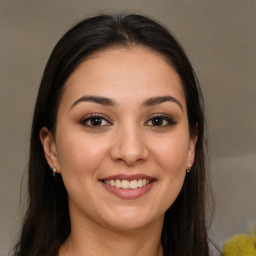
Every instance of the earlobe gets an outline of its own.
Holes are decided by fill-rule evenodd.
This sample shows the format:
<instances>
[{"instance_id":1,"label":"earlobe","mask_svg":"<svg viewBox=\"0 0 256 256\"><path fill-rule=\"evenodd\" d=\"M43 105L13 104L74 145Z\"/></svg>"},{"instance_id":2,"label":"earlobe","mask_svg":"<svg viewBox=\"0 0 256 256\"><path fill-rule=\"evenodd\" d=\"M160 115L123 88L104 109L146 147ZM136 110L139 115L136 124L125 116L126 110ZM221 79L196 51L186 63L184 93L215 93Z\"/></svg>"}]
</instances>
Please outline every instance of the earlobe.
<instances>
[{"instance_id":1,"label":"earlobe","mask_svg":"<svg viewBox=\"0 0 256 256\"><path fill-rule=\"evenodd\" d=\"M54 138L50 131L49 131L47 127L42 127L39 133L40 140L42 144L44 151L45 157L51 169L56 168L57 172L60 170L59 165L57 152L56 145Z\"/></svg>"}]
</instances>

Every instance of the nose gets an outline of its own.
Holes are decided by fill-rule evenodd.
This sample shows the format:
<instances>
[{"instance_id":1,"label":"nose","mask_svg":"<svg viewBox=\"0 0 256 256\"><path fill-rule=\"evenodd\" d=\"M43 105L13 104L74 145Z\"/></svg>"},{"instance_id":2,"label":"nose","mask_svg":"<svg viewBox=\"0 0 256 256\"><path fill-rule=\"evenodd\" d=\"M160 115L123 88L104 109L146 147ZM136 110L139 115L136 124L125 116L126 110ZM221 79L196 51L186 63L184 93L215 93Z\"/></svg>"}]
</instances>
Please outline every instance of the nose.
<instances>
[{"instance_id":1,"label":"nose","mask_svg":"<svg viewBox=\"0 0 256 256\"><path fill-rule=\"evenodd\" d=\"M138 127L132 127L131 126L127 127L119 128L117 132L115 134L113 139L113 143L110 152L111 158L115 161L122 162L126 164L128 166L132 166L144 161L148 158L149 153L146 141L144 138L143 134Z\"/></svg>"}]
</instances>

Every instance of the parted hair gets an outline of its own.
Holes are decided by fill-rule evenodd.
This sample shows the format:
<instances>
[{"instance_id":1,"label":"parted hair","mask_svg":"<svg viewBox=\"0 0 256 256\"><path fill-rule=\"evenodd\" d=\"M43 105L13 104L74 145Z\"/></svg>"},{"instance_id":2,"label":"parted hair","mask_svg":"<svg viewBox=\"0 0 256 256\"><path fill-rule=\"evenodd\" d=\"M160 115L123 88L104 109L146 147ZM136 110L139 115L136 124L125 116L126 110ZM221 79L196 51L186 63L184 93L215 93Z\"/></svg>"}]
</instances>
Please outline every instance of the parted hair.
<instances>
[{"instance_id":1,"label":"parted hair","mask_svg":"<svg viewBox=\"0 0 256 256\"><path fill-rule=\"evenodd\" d=\"M14 250L14 256L56 256L61 245L68 237L71 229L67 193L60 174L53 178L52 172L45 158L43 149L39 137L39 132L42 127L46 127L55 135L57 112L66 81L78 66L90 56L100 50L111 47L131 47L135 45L145 47L160 54L165 57L178 74L182 82L186 100L188 121L191 137L197 129L198 137L195 152L195 160L191 170L186 176L183 186L176 200L166 212L164 222L161 239L163 250L165 256L209 256L209 241L207 233L206 214L207 191L205 153L205 131L203 98L198 80L189 60L181 46L171 33L158 22L144 16L131 14L121 15L110 15L102 14L85 19L66 32L56 45L51 54L45 69L40 86L35 107L31 131L29 164L28 165L28 205L17 244Z\"/></svg>"}]
</instances>

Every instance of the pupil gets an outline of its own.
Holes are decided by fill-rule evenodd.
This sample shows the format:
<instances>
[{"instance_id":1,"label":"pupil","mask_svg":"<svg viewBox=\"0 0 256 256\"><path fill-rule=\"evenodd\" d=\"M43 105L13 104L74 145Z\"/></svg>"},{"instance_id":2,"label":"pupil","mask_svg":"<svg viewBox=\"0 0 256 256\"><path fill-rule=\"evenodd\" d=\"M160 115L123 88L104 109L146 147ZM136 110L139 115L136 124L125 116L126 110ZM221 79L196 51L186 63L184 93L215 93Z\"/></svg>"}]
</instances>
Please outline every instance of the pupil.
<instances>
[{"instance_id":1,"label":"pupil","mask_svg":"<svg viewBox=\"0 0 256 256\"><path fill-rule=\"evenodd\" d=\"M102 122L101 118L94 118L91 120L91 124L94 126L100 126Z\"/></svg>"},{"instance_id":2,"label":"pupil","mask_svg":"<svg viewBox=\"0 0 256 256\"><path fill-rule=\"evenodd\" d=\"M154 118L152 121L153 125L159 126L163 124L163 119L161 118Z\"/></svg>"}]
</instances>

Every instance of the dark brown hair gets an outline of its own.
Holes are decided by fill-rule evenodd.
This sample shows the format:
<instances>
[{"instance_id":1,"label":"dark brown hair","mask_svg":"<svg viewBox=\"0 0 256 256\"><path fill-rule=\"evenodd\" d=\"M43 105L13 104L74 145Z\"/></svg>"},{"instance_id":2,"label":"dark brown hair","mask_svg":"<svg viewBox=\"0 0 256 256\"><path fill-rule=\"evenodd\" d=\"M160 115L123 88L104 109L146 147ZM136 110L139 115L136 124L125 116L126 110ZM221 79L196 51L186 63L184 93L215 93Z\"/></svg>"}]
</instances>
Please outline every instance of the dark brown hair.
<instances>
[{"instance_id":1,"label":"dark brown hair","mask_svg":"<svg viewBox=\"0 0 256 256\"><path fill-rule=\"evenodd\" d=\"M167 59L180 76L185 94L191 137L196 125L198 130L198 138L196 146L195 160L191 172L186 176L185 181L179 196L165 214L164 224L161 239L165 256L205 256L209 255L209 250L207 232L205 220L206 180L204 138L204 118L202 93L194 71L182 48L174 37L163 26L149 18L139 15L99 15L82 21L67 32L59 41L53 51L46 66L41 83L36 103L31 133L29 166L28 171L28 208L24 220L19 240L15 249L15 256L56 256L61 245L70 234L70 222L67 195L61 176L54 178L45 158L39 135L40 129L45 126L54 133L56 124L56 116L63 89L64 84L75 69L92 54L107 47L130 47L134 45L139 45L161 54Z\"/></svg>"}]
</instances>

